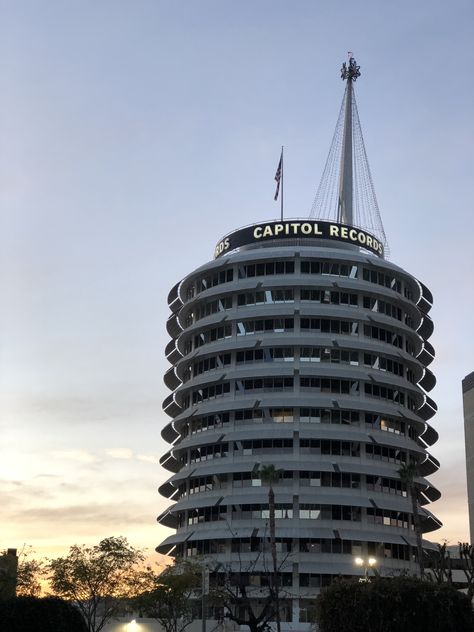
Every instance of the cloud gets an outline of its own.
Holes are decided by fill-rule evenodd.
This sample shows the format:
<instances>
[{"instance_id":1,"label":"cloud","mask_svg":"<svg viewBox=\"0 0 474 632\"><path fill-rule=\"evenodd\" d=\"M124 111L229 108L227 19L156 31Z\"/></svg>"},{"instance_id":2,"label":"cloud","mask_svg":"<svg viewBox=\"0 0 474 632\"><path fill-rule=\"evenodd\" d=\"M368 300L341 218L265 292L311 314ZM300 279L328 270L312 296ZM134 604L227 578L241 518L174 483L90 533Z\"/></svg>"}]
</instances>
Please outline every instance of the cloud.
<instances>
[{"instance_id":1,"label":"cloud","mask_svg":"<svg viewBox=\"0 0 474 632\"><path fill-rule=\"evenodd\" d=\"M157 458L151 455L141 454L135 454L132 449L126 448L108 448L104 450L108 456L114 459L118 459L127 460L135 459L142 462L154 463L155 465L158 461Z\"/></svg>"},{"instance_id":2,"label":"cloud","mask_svg":"<svg viewBox=\"0 0 474 632\"><path fill-rule=\"evenodd\" d=\"M59 458L75 461L83 463L97 463L99 460L97 456L91 452L83 449L73 449L71 450L65 450L53 451L52 454L54 457Z\"/></svg>"},{"instance_id":3,"label":"cloud","mask_svg":"<svg viewBox=\"0 0 474 632\"><path fill-rule=\"evenodd\" d=\"M85 524L89 523L111 526L119 524L142 524L147 521L151 522L151 514L144 512L142 507L136 506L128 502L125 507L123 503L102 505L91 504L75 505L66 505L59 507L49 507L39 506L21 510L15 513L18 520L25 520L34 521L37 526L50 529L52 524Z\"/></svg>"},{"instance_id":4,"label":"cloud","mask_svg":"<svg viewBox=\"0 0 474 632\"><path fill-rule=\"evenodd\" d=\"M39 419L48 426L67 425L69 429L77 428L82 429L85 425L103 428L113 421L116 425L127 424L132 418L135 423L144 424L156 419L156 411L161 409L162 397L150 397L148 393L127 397L123 395L123 390L116 387L110 386L108 390L92 394L83 395L80 391L76 392L65 390L54 395L40 394L27 396L22 391L18 394L12 393L0 393L0 405L3 413L0 427L10 428L13 421L7 418L18 419L21 415L22 425L35 423Z\"/></svg>"},{"instance_id":5,"label":"cloud","mask_svg":"<svg viewBox=\"0 0 474 632\"><path fill-rule=\"evenodd\" d=\"M0 493L2 500L2 513L4 518L7 516L9 511L23 506L27 503L38 501L40 498L43 502L54 500L54 491L44 486L35 484L30 481L4 480L0 480Z\"/></svg>"},{"instance_id":6,"label":"cloud","mask_svg":"<svg viewBox=\"0 0 474 632\"><path fill-rule=\"evenodd\" d=\"M137 460L145 462L154 463L154 464L158 463L158 459L155 457L149 455L139 454L136 456Z\"/></svg>"},{"instance_id":7,"label":"cloud","mask_svg":"<svg viewBox=\"0 0 474 632\"><path fill-rule=\"evenodd\" d=\"M104 451L110 457L116 459L132 459L134 455L133 451L128 448L109 448Z\"/></svg>"}]
</instances>

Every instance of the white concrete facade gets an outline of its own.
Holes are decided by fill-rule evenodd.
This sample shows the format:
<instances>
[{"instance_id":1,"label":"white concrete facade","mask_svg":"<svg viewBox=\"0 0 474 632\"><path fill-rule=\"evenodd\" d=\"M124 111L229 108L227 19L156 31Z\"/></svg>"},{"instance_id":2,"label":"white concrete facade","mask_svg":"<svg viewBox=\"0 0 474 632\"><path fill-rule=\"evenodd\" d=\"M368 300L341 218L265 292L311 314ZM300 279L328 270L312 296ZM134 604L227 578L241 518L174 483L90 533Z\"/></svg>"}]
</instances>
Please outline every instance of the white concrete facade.
<instances>
[{"instance_id":1,"label":"white concrete facade","mask_svg":"<svg viewBox=\"0 0 474 632\"><path fill-rule=\"evenodd\" d=\"M361 575L364 571L355 567L354 556L374 557L381 575L417 570L411 502L397 472L404 462L417 461L423 530L430 533L441 525L425 506L441 496L427 478L440 466L427 450L437 439L437 433L428 423L437 407L427 394L436 382L428 367L435 354L428 340L434 328L428 313L433 301L428 289L401 268L356 247L311 239L295 239L236 250L195 270L173 288L168 299L172 313L167 326L172 339L166 350L172 366L164 378L172 393L163 404L171 419L161 434L172 446L160 461L171 475L159 492L174 501L158 520L177 531L157 547L158 551L186 558L207 559L210 566L245 571L257 592L264 589L267 564L263 551L268 548L268 490L259 483L258 468L269 463L284 472L275 489L277 517L276 529L286 611L283 629L306 630L307 602L336 577Z\"/></svg>"}]
</instances>

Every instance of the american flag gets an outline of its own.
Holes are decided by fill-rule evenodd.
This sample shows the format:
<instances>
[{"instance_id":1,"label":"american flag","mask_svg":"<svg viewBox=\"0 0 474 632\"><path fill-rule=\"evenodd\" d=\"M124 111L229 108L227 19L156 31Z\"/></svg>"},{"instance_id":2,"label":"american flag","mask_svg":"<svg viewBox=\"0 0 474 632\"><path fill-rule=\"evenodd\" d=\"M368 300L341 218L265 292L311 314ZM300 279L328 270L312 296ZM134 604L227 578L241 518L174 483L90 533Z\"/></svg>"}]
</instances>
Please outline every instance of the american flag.
<instances>
[{"instance_id":1,"label":"american flag","mask_svg":"<svg viewBox=\"0 0 474 632\"><path fill-rule=\"evenodd\" d=\"M276 190L274 197L275 202L278 198L280 186L281 176L282 178L283 160L283 149L282 151L274 179L277 183Z\"/></svg>"}]
</instances>

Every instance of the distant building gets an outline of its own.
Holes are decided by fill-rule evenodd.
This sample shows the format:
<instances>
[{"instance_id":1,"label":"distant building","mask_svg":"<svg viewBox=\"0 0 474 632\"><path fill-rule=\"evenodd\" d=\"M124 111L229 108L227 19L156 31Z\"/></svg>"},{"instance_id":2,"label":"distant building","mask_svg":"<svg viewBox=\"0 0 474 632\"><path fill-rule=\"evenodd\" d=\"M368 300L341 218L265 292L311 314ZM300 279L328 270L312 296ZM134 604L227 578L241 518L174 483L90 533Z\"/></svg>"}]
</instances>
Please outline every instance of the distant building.
<instances>
[{"instance_id":1,"label":"distant building","mask_svg":"<svg viewBox=\"0 0 474 632\"><path fill-rule=\"evenodd\" d=\"M17 549L8 549L7 551L0 555L0 599L7 599L16 596L17 573L18 565Z\"/></svg>"},{"instance_id":2,"label":"distant building","mask_svg":"<svg viewBox=\"0 0 474 632\"><path fill-rule=\"evenodd\" d=\"M462 382L464 417L465 444L466 456L467 483L468 499L470 534L470 542L474 544L474 372L472 372L464 378Z\"/></svg>"}]
</instances>

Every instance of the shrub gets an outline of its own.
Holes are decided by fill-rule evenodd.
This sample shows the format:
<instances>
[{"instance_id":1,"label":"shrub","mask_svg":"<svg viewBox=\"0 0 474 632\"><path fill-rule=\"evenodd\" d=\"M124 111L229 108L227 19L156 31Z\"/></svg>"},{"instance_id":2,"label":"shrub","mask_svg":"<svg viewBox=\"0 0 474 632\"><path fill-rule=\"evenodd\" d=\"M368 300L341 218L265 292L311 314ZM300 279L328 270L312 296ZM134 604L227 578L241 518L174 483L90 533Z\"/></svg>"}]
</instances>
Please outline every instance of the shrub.
<instances>
[{"instance_id":1,"label":"shrub","mask_svg":"<svg viewBox=\"0 0 474 632\"><path fill-rule=\"evenodd\" d=\"M431 632L474 632L474 624L472 608L467 597L447 584L436 584L409 577L375 578L369 582L349 581L335 582L319 596L317 604L317 618L321 632L420 632L424 630Z\"/></svg>"},{"instance_id":2,"label":"shrub","mask_svg":"<svg viewBox=\"0 0 474 632\"><path fill-rule=\"evenodd\" d=\"M0 602L0 619L2 632L87 632L87 628L82 616L74 606L61 599L50 597L45 598L25 597L17 597Z\"/></svg>"}]
</instances>

